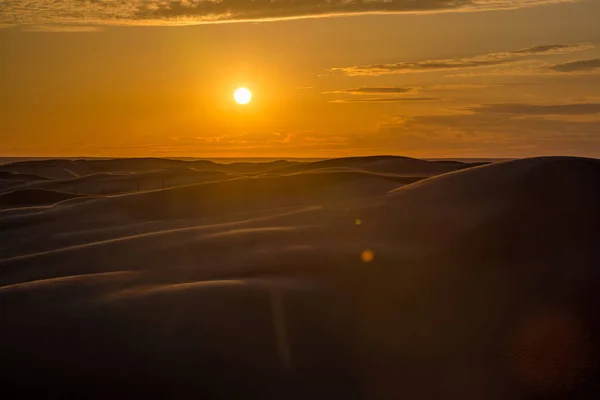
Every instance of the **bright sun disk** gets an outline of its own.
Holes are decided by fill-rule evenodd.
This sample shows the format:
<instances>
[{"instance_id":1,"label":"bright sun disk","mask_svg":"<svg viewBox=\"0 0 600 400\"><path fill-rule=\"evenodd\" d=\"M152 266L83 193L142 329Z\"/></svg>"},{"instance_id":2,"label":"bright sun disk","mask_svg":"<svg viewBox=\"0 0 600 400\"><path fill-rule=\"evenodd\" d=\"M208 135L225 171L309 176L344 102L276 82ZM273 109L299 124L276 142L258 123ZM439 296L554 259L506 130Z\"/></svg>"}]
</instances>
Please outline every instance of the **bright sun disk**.
<instances>
[{"instance_id":1,"label":"bright sun disk","mask_svg":"<svg viewBox=\"0 0 600 400\"><path fill-rule=\"evenodd\" d=\"M252 93L246 88L238 88L234 93L234 97L235 101L239 104L247 104L251 101L252 97Z\"/></svg>"}]
</instances>

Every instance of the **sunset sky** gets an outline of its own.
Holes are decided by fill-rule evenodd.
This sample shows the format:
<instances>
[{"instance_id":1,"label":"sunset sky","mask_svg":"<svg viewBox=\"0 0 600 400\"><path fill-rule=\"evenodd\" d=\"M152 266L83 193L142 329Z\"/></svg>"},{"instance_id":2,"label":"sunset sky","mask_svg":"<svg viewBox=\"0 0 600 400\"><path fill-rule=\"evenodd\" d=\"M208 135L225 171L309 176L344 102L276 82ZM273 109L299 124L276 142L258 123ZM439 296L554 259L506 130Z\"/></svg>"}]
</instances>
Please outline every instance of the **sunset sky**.
<instances>
[{"instance_id":1,"label":"sunset sky","mask_svg":"<svg viewBox=\"0 0 600 400\"><path fill-rule=\"evenodd\" d=\"M600 0L94 0L0 0L0 156L326 157L379 154L393 154L420 157L515 157L552 154L600 156ZM246 105L236 104L232 93L241 86L252 91L252 101Z\"/></svg>"}]
</instances>

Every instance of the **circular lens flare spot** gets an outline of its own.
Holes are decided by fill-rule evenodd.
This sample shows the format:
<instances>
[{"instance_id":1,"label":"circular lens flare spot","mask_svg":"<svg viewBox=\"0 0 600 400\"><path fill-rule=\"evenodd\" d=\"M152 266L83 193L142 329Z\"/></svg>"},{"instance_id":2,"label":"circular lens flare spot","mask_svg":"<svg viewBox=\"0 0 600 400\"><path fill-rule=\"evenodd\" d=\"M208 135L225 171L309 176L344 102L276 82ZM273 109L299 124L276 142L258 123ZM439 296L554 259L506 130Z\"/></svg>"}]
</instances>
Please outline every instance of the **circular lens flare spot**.
<instances>
[{"instance_id":1,"label":"circular lens flare spot","mask_svg":"<svg viewBox=\"0 0 600 400\"><path fill-rule=\"evenodd\" d=\"M374 254L372 250L368 249L365 249L361 254L361 256L360 256L363 262L367 263L371 262L374 258Z\"/></svg>"}]
</instances>

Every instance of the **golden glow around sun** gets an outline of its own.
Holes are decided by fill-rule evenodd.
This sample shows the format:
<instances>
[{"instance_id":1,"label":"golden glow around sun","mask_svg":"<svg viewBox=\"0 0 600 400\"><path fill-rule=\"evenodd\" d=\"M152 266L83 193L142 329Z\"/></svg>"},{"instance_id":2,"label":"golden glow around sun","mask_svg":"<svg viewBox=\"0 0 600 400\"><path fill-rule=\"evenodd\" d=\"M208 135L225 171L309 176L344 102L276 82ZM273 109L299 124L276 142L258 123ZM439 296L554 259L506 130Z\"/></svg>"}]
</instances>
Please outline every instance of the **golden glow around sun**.
<instances>
[{"instance_id":1,"label":"golden glow around sun","mask_svg":"<svg viewBox=\"0 0 600 400\"><path fill-rule=\"evenodd\" d=\"M235 101L239 104L247 104L251 101L252 97L252 93L246 88L238 88L234 93L234 97Z\"/></svg>"}]
</instances>

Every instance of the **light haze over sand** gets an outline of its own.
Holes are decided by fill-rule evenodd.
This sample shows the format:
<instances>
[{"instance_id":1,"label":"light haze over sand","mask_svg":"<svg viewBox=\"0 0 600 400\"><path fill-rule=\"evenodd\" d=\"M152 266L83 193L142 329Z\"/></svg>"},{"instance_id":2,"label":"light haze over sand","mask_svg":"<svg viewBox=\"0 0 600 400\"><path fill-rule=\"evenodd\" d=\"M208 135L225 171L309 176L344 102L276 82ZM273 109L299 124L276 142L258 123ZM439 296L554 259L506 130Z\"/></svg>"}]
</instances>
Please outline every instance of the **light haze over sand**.
<instances>
[{"instance_id":1,"label":"light haze over sand","mask_svg":"<svg viewBox=\"0 0 600 400\"><path fill-rule=\"evenodd\" d=\"M303 162L299 160L227 163L196 160L139 159L35 160L0 165L0 388L25 398L80 399L84 398L371 399L600 399L600 322L596 308L600 300L600 160L574 157L541 157L484 164L378 156Z\"/></svg>"}]
</instances>

